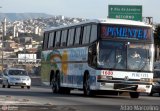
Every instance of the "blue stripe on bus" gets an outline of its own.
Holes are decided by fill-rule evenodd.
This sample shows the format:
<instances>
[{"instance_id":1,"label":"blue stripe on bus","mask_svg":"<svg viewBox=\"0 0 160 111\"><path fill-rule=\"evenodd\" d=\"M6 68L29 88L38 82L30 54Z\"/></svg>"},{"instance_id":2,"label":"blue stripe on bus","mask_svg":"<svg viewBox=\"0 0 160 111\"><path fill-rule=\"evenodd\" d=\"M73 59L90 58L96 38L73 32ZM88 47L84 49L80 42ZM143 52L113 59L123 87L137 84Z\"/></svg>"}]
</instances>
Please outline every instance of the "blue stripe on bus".
<instances>
[{"instance_id":1,"label":"blue stripe on bus","mask_svg":"<svg viewBox=\"0 0 160 111\"><path fill-rule=\"evenodd\" d=\"M62 79L62 83L75 84L79 85L83 85L83 76L81 75L66 75L68 76L63 76ZM96 83L96 77L94 76L90 76L90 83L91 85L95 85Z\"/></svg>"}]
</instances>

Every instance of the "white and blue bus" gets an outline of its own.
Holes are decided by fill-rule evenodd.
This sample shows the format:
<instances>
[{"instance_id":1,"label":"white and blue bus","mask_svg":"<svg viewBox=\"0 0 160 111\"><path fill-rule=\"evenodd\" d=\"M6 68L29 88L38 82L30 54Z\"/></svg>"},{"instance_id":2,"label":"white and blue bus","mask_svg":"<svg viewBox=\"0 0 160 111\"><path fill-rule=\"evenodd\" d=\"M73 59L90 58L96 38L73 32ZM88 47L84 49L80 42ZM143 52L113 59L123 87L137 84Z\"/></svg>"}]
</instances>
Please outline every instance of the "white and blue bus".
<instances>
[{"instance_id":1,"label":"white and blue bus","mask_svg":"<svg viewBox=\"0 0 160 111\"><path fill-rule=\"evenodd\" d=\"M152 87L153 77L154 46L154 43L152 26L146 24L142 22L126 20L109 19L102 21L96 20L84 22L67 26L60 27L50 30L44 32L43 48L42 52L42 56L41 73L42 81L51 85L53 93L69 93L73 89L78 89L83 90L85 96L89 96L94 95L100 92L106 93L109 92L115 92L120 93L125 92L129 92L131 98L138 98L140 92L150 93Z\"/></svg>"}]
</instances>

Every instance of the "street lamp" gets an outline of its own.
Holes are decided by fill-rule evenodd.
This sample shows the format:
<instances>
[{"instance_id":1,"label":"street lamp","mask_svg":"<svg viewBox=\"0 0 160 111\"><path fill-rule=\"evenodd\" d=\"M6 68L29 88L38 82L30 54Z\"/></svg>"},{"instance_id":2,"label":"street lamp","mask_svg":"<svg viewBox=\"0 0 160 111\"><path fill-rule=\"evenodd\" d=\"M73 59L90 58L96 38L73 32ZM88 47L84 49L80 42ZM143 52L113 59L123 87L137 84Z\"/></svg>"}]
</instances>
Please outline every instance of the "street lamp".
<instances>
[{"instance_id":1,"label":"street lamp","mask_svg":"<svg viewBox=\"0 0 160 111\"><path fill-rule=\"evenodd\" d=\"M2 40L1 41L2 45L1 49L2 53L1 51L2 55L2 59L1 57L2 61L0 62L2 62L1 66L2 64L2 72L3 70L3 42L4 32L3 28L4 22L2 20L1 24L2 22ZM1 5L0 8L2 8Z\"/></svg>"},{"instance_id":2,"label":"street lamp","mask_svg":"<svg viewBox=\"0 0 160 111\"><path fill-rule=\"evenodd\" d=\"M3 58L4 58L3 55L3 50L4 40L4 36L6 36L6 19L5 17L3 22L2 20L2 30L3 28L2 33L3 31L2 37L2 41L1 39L2 43L2 72L3 70L3 65L4 65L3 61L4 63Z\"/></svg>"},{"instance_id":3,"label":"street lamp","mask_svg":"<svg viewBox=\"0 0 160 111\"><path fill-rule=\"evenodd\" d=\"M4 34L4 30L2 30L2 37L1 41L2 45L1 49L2 53L1 51L2 55L2 59L1 57L2 61L2 65L1 63L2 67L2 72L3 70L3 44L4 40L3 42ZM3 21L2 24L2 28L4 24L4 23Z\"/></svg>"}]
</instances>

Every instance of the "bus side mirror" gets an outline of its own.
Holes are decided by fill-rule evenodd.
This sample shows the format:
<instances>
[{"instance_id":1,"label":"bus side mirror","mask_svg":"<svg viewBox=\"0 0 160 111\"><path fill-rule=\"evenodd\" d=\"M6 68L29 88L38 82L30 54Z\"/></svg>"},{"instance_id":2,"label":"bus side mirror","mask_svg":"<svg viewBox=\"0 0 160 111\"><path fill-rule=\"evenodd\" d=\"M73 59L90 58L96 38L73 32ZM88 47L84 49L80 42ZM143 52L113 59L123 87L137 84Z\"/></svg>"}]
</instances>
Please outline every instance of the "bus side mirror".
<instances>
[{"instance_id":1,"label":"bus side mirror","mask_svg":"<svg viewBox=\"0 0 160 111\"><path fill-rule=\"evenodd\" d=\"M88 53L88 64L91 66L95 67L97 62L97 58L96 49L96 44L91 45L93 46L89 46Z\"/></svg>"}]
</instances>

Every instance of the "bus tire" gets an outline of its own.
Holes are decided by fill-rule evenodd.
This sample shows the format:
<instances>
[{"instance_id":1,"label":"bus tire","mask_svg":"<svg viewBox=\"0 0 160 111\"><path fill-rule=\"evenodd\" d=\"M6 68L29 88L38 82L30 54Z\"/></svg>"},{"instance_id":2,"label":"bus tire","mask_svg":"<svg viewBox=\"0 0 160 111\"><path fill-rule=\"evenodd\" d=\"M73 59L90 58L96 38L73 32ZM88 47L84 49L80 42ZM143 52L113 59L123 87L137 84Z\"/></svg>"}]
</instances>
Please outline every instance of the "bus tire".
<instances>
[{"instance_id":1,"label":"bus tire","mask_svg":"<svg viewBox=\"0 0 160 111\"><path fill-rule=\"evenodd\" d=\"M130 92L130 97L133 98L139 98L140 93L138 92Z\"/></svg>"},{"instance_id":2,"label":"bus tire","mask_svg":"<svg viewBox=\"0 0 160 111\"><path fill-rule=\"evenodd\" d=\"M64 88L62 88L61 86L62 93L65 94L70 94L71 89L69 88L62 87Z\"/></svg>"},{"instance_id":3,"label":"bus tire","mask_svg":"<svg viewBox=\"0 0 160 111\"><path fill-rule=\"evenodd\" d=\"M55 93L59 93L60 91L60 76L58 72L55 77L54 75L52 78L51 84L52 86L52 92Z\"/></svg>"},{"instance_id":4,"label":"bus tire","mask_svg":"<svg viewBox=\"0 0 160 111\"><path fill-rule=\"evenodd\" d=\"M68 94L70 94L71 89L67 88L65 93Z\"/></svg>"},{"instance_id":5,"label":"bus tire","mask_svg":"<svg viewBox=\"0 0 160 111\"><path fill-rule=\"evenodd\" d=\"M151 92L150 91L149 96L153 96L153 92Z\"/></svg>"},{"instance_id":6,"label":"bus tire","mask_svg":"<svg viewBox=\"0 0 160 111\"><path fill-rule=\"evenodd\" d=\"M90 88L90 83L89 79L90 81L89 77L90 78L89 74L85 74L84 77L83 84L83 88L84 96L94 96L93 92Z\"/></svg>"},{"instance_id":7,"label":"bus tire","mask_svg":"<svg viewBox=\"0 0 160 111\"><path fill-rule=\"evenodd\" d=\"M2 88L5 88L5 85L3 83Z\"/></svg>"},{"instance_id":8,"label":"bus tire","mask_svg":"<svg viewBox=\"0 0 160 111\"><path fill-rule=\"evenodd\" d=\"M55 75L53 70L51 70L50 75L50 87L52 84L52 79L53 79Z\"/></svg>"},{"instance_id":9,"label":"bus tire","mask_svg":"<svg viewBox=\"0 0 160 111\"><path fill-rule=\"evenodd\" d=\"M8 85L7 86L9 89L11 87L8 81L7 82Z\"/></svg>"}]
</instances>

